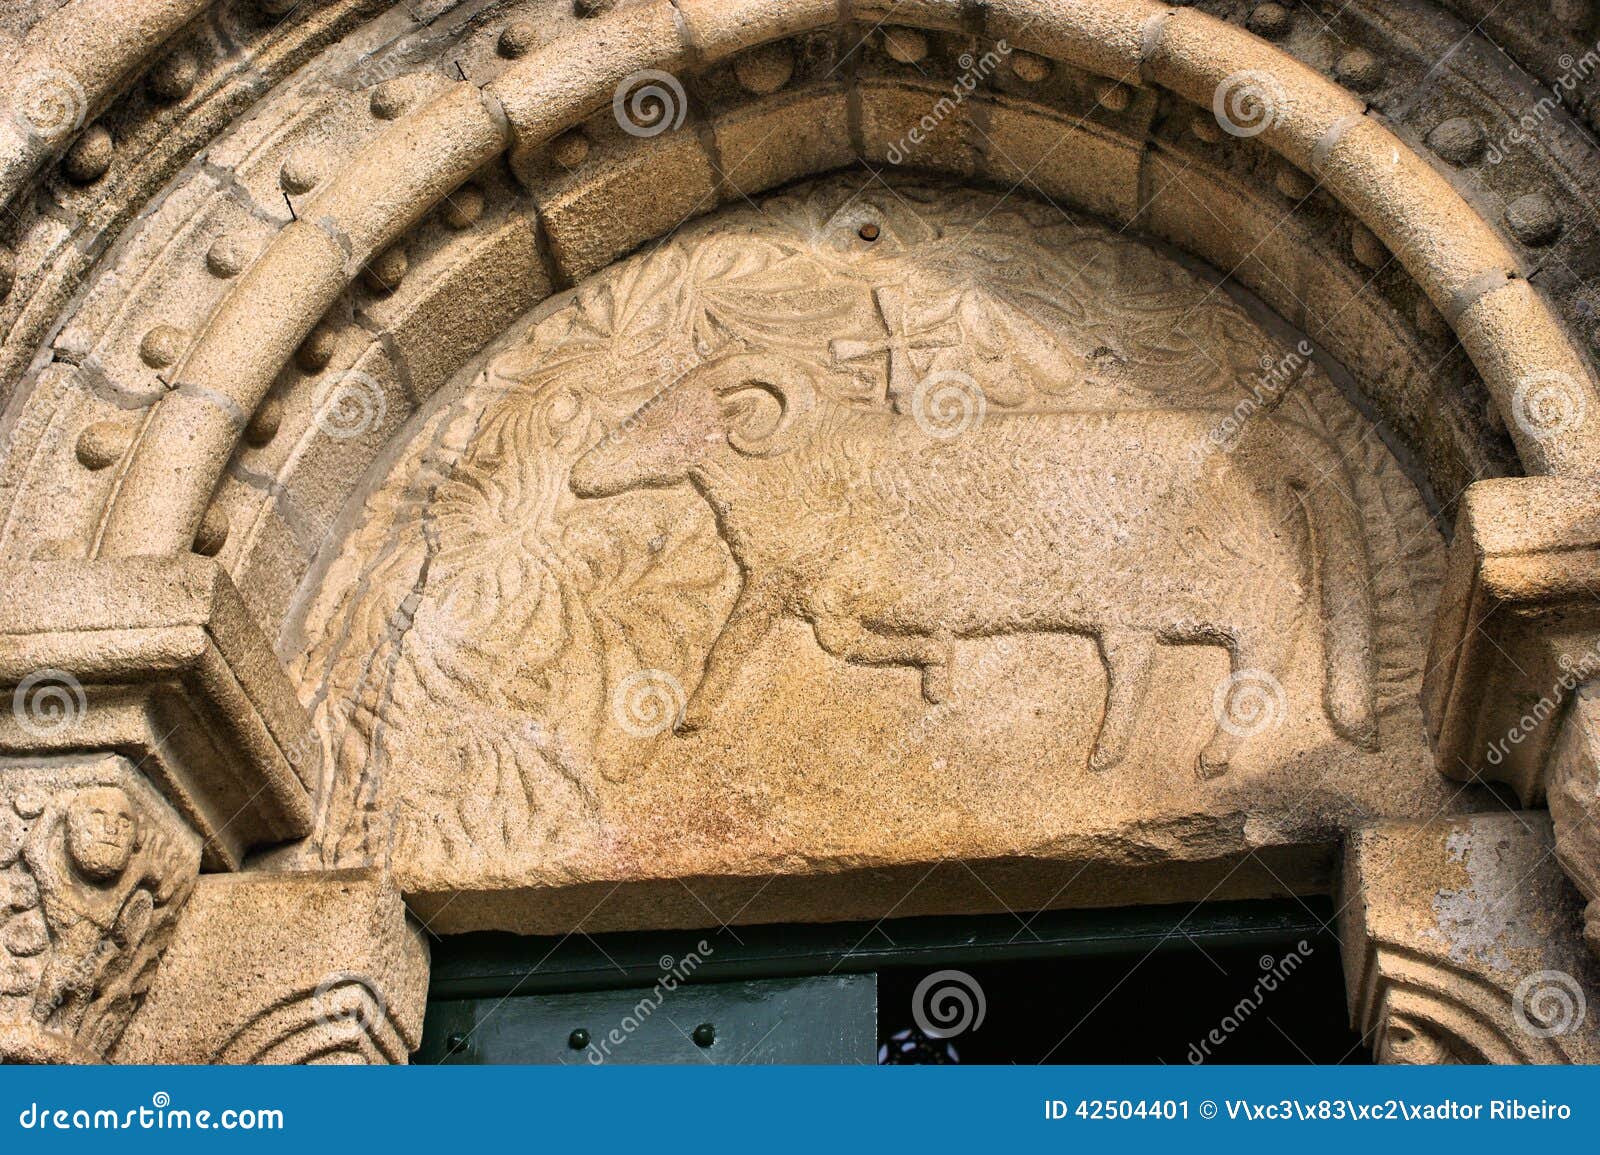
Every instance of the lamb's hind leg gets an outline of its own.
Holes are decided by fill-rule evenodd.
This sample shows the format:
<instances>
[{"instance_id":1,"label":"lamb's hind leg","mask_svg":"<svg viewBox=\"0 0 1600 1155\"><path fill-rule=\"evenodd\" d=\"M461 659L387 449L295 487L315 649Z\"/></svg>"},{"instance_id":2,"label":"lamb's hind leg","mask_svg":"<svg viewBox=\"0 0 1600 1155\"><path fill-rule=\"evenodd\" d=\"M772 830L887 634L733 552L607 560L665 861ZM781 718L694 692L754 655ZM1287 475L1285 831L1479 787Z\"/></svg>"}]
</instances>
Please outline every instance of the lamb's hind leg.
<instances>
[{"instance_id":1,"label":"lamb's hind leg","mask_svg":"<svg viewBox=\"0 0 1600 1155\"><path fill-rule=\"evenodd\" d=\"M1110 769L1125 757L1148 683L1149 667L1155 653L1156 638L1148 632L1111 628L1098 634L1097 641L1107 675L1107 690L1104 712L1089 762L1089 768L1096 772Z\"/></svg>"},{"instance_id":2,"label":"lamb's hind leg","mask_svg":"<svg viewBox=\"0 0 1600 1155\"><path fill-rule=\"evenodd\" d=\"M855 619L839 615L818 614L812 622L820 646L830 655L855 664L883 666L913 666L921 669L923 695L928 702L936 704L946 700L951 692L951 669L953 658L953 640L948 633L936 635L893 635L874 633Z\"/></svg>"},{"instance_id":3,"label":"lamb's hind leg","mask_svg":"<svg viewBox=\"0 0 1600 1155\"><path fill-rule=\"evenodd\" d=\"M1224 773L1242 743L1283 723L1288 706L1285 689L1278 676L1289 639L1258 628L1233 632L1219 639L1230 654L1230 676L1214 689L1213 700L1216 728L1199 755L1197 769L1201 778L1214 778Z\"/></svg>"}]
</instances>

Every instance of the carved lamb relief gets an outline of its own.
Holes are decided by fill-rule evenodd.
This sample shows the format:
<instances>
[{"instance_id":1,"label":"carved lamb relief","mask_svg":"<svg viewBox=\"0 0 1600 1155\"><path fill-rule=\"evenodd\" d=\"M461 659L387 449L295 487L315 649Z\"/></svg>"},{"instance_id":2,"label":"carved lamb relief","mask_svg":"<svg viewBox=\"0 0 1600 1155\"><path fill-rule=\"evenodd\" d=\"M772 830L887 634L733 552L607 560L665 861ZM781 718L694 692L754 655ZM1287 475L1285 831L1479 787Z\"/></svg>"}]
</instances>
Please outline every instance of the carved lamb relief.
<instances>
[{"instance_id":1,"label":"carved lamb relief","mask_svg":"<svg viewBox=\"0 0 1600 1155\"><path fill-rule=\"evenodd\" d=\"M571 488L585 498L688 484L707 501L742 576L741 587L677 728L700 729L718 708L753 650L781 615L808 621L822 649L848 662L918 667L927 703L950 698L955 640L1034 632L1070 632L1093 637L1105 665L1108 691L1089 766L1105 770L1123 759L1144 698L1155 644L1212 643L1227 649L1232 677L1281 673L1304 601L1303 574L1313 569L1321 589L1326 709L1337 733L1370 749L1378 740L1373 672L1371 582L1360 515L1347 496L1350 482L1336 451L1308 429L1262 414L1233 448L1234 463L1198 452L1218 418L1206 410L1007 412L955 437L894 413L846 408L821 398L804 364L745 353L693 369L576 463ZM1198 758L1204 775L1220 774L1243 735L1220 719ZM861 473L862 487L833 486L835 458L849 459ZM1310 519L1312 549L1288 531L1303 505ZM947 559L975 550L988 563L950 572ZM759 435L744 428L762 406L778 411ZM1105 466L1131 457L1108 477Z\"/></svg>"},{"instance_id":2,"label":"carved lamb relief","mask_svg":"<svg viewBox=\"0 0 1600 1155\"><path fill-rule=\"evenodd\" d=\"M638 899L610 898L619 923L705 921L642 881L676 877L751 879L791 869L911 871L948 857L1049 860L1009 906L1091 902L1150 863L1210 863L1194 885L1204 895L1246 850L1318 843L1353 816L1407 814L1445 802L1424 738L1417 693L1442 544L1420 496L1374 430L1302 344L1271 338L1242 307L1141 242L1017 198L904 182L876 197L835 178L708 218L542 306L414 421L408 448L364 499L340 556L319 574L289 635L333 774L322 795L313 853L326 865L351 865L391 850L407 899L447 927L533 928L580 916L585 888L639 880ZM777 888L740 918L803 915ZM928 909L993 906L982 894Z\"/></svg>"}]
</instances>

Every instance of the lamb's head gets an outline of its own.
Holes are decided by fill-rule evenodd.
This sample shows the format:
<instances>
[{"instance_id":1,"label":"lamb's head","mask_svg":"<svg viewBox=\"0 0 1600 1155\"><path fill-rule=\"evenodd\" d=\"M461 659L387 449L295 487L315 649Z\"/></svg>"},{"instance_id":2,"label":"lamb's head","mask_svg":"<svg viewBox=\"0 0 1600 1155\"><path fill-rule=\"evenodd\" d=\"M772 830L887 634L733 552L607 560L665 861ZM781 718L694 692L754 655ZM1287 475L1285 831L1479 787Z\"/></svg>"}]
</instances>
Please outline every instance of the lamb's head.
<instances>
[{"instance_id":1,"label":"lamb's head","mask_svg":"<svg viewBox=\"0 0 1600 1155\"><path fill-rule=\"evenodd\" d=\"M669 486L683 482L708 465L744 457L767 457L790 447L817 403L810 372L792 361L770 355L737 354L697 367L643 405L575 463L570 474L571 489L581 497L607 497L635 489Z\"/></svg>"}]
</instances>

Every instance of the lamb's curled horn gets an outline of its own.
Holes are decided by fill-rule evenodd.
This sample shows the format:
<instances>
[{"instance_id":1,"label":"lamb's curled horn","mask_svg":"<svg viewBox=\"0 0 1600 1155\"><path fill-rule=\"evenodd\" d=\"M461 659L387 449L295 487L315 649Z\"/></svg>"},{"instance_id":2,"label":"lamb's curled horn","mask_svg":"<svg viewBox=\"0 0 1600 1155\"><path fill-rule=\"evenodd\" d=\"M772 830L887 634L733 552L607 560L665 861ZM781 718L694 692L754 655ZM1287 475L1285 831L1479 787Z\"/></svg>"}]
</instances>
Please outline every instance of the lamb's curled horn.
<instances>
[{"instance_id":1,"label":"lamb's curled horn","mask_svg":"<svg viewBox=\"0 0 1600 1155\"><path fill-rule=\"evenodd\" d=\"M728 443L737 451L748 456L771 456L788 448L807 415L816 405L816 391L810 371L796 362L769 354L737 354L718 361L702 370L710 377L709 386L722 398L752 389L767 393L779 402L782 411L772 431L753 437L739 430L729 430Z\"/></svg>"}]
</instances>

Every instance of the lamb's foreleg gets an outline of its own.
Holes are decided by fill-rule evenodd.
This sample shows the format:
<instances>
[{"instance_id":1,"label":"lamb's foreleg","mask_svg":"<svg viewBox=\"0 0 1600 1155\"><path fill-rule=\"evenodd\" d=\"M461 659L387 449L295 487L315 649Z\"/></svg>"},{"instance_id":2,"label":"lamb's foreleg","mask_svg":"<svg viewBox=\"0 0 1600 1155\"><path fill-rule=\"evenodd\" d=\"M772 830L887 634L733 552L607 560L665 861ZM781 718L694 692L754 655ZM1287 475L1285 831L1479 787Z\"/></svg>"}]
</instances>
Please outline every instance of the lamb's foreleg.
<instances>
[{"instance_id":1,"label":"lamb's foreleg","mask_svg":"<svg viewBox=\"0 0 1600 1155\"><path fill-rule=\"evenodd\" d=\"M928 702L936 704L945 701L952 692L953 638L947 633L928 635L892 635L873 632L856 619L841 615L818 614L812 622L820 646L830 655L855 664L881 666L912 666L921 669L923 695Z\"/></svg>"},{"instance_id":2,"label":"lamb's foreleg","mask_svg":"<svg viewBox=\"0 0 1600 1155\"><path fill-rule=\"evenodd\" d=\"M774 588L747 582L734 602L727 621L709 651L701 680L689 699L677 728L678 732L689 732L703 728L723 700L749 655L756 648L773 626L780 608L781 600Z\"/></svg>"},{"instance_id":3,"label":"lamb's foreleg","mask_svg":"<svg viewBox=\"0 0 1600 1155\"><path fill-rule=\"evenodd\" d=\"M1104 713L1089 761L1091 771L1104 771L1117 764L1126 754L1147 686L1149 667L1154 656L1156 642L1152 633L1111 628L1102 632L1096 637L1108 679Z\"/></svg>"}]
</instances>

